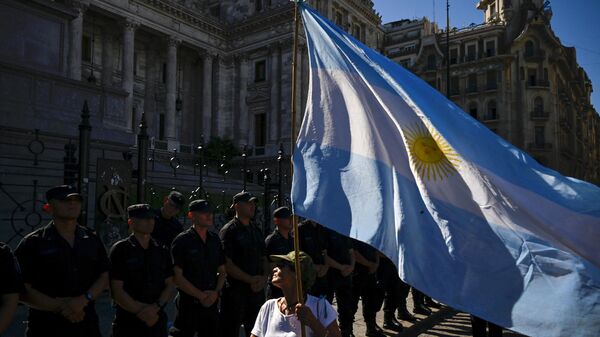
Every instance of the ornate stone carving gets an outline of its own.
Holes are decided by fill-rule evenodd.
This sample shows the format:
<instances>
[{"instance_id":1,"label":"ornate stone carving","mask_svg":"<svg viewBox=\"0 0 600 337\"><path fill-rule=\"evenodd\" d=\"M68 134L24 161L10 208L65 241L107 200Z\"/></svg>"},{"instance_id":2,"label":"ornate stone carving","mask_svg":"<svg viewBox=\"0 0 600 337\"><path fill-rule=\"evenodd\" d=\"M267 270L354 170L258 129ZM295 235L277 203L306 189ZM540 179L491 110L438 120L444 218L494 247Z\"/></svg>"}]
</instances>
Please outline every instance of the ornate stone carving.
<instances>
[{"instance_id":1,"label":"ornate stone carving","mask_svg":"<svg viewBox=\"0 0 600 337\"><path fill-rule=\"evenodd\" d=\"M247 104L251 104L270 100L271 91L270 89L270 85L267 81L263 83L248 85L248 95L246 99Z\"/></svg>"}]
</instances>

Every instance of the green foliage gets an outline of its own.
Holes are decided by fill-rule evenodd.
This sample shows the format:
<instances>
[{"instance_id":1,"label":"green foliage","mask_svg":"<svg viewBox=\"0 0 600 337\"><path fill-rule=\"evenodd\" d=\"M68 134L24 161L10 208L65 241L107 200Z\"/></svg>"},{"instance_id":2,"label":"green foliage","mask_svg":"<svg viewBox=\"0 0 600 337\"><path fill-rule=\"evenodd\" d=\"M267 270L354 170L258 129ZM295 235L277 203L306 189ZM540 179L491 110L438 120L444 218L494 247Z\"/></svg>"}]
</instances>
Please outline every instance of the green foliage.
<instances>
[{"instance_id":1,"label":"green foliage","mask_svg":"<svg viewBox=\"0 0 600 337\"><path fill-rule=\"evenodd\" d=\"M232 159L237 156L241 155L240 150L233 144L232 140L228 139L222 139L218 137L211 137L210 141L206 145L204 151L204 157L210 162L217 164L225 164L226 167L229 167Z\"/></svg>"}]
</instances>

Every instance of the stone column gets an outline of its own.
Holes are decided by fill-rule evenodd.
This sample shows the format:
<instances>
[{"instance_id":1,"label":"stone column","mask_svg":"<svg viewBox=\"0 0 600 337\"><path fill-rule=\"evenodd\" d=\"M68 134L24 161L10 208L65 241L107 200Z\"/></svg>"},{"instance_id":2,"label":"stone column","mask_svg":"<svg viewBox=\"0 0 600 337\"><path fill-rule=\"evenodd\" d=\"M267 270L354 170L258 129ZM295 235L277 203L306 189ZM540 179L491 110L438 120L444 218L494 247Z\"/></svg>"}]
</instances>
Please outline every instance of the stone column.
<instances>
[{"instance_id":1,"label":"stone column","mask_svg":"<svg viewBox=\"0 0 600 337\"><path fill-rule=\"evenodd\" d=\"M134 80L134 53L135 47L134 43L135 39L135 31L140 24L128 19L123 22L123 36L122 40L123 44L122 63L122 89L129 94L126 101L126 115L133 113ZM131 125L131 129L135 129L134 125ZM131 118L129 118L129 123L131 123Z\"/></svg>"},{"instance_id":2,"label":"stone column","mask_svg":"<svg viewBox=\"0 0 600 337\"><path fill-rule=\"evenodd\" d=\"M213 63L213 55L207 51L203 56L204 57L203 64L203 96L202 100L203 104L202 115L202 125L205 142L209 140L211 135L212 102L212 75L213 71L212 67Z\"/></svg>"},{"instance_id":3,"label":"stone column","mask_svg":"<svg viewBox=\"0 0 600 337\"><path fill-rule=\"evenodd\" d=\"M247 96L248 76L248 58L246 54L242 54L240 58L240 75L239 82L240 80L239 101L239 114L240 118L239 123L239 133L241 142L245 145L249 145L249 127L250 123L249 119L248 108L246 100Z\"/></svg>"},{"instance_id":4,"label":"stone column","mask_svg":"<svg viewBox=\"0 0 600 337\"><path fill-rule=\"evenodd\" d=\"M165 137L169 144L169 149L175 148L179 149L176 143L176 109L177 87L177 50L178 46L181 41L171 37L167 41L168 48L167 53L166 77L165 118Z\"/></svg>"},{"instance_id":5,"label":"stone column","mask_svg":"<svg viewBox=\"0 0 600 337\"><path fill-rule=\"evenodd\" d=\"M113 46L114 36L110 32L104 31L102 33L102 67L101 82L103 86L108 87L112 86L113 73L114 69L113 56Z\"/></svg>"},{"instance_id":6,"label":"stone column","mask_svg":"<svg viewBox=\"0 0 600 337\"><path fill-rule=\"evenodd\" d=\"M75 80L81 80L81 68L82 46L83 24L83 16L88 6L82 2L76 1L73 4L74 8L77 12L77 16L69 22L69 41L68 64L68 77Z\"/></svg>"},{"instance_id":7,"label":"stone column","mask_svg":"<svg viewBox=\"0 0 600 337\"><path fill-rule=\"evenodd\" d=\"M271 90L270 113L268 117L269 126L268 139L271 142L275 141L278 139L280 132L280 114L281 110L280 97L280 84L281 78L279 70L279 65L281 56L281 52L279 44L274 44L270 46L271 64L270 78L271 86Z\"/></svg>"}]
</instances>

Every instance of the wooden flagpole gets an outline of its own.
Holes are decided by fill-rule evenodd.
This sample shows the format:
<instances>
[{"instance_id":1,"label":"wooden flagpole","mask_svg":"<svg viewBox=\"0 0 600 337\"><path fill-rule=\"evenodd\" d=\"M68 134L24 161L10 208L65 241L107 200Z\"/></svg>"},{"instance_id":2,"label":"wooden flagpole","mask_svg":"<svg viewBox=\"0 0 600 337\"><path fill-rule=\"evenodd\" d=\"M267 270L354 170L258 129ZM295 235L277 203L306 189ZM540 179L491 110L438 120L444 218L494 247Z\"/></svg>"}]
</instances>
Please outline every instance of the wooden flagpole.
<instances>
[{"instance_id":1,"label":"wooden flagpole","mask_svg":"<svg viewBox=\"0 0 600 337\"><path fill-rule=\"evenodd\" d=\"M291 177L293 177L294 171L293 160L292 160L295 147L296 137L296 117L297 111L296 107L297 97L296 79L297 73L297 59L299 39L299 25L300 21L299 12L299 4L301 0L294 0L294 20L295 26L294 30L293 47L292 72L291 81L292 79L291 114L291 137L290 141L291 145L290 158ZM296 290L298 302L304 304L304 297L302 283L302 273L299 258L299 238L298 219L294 213L292 216L294 243L295 261L294 261L296 277ZM301 322L301 336L304 337L306 336L305 326Z\"/></svg>"}]
</instances>

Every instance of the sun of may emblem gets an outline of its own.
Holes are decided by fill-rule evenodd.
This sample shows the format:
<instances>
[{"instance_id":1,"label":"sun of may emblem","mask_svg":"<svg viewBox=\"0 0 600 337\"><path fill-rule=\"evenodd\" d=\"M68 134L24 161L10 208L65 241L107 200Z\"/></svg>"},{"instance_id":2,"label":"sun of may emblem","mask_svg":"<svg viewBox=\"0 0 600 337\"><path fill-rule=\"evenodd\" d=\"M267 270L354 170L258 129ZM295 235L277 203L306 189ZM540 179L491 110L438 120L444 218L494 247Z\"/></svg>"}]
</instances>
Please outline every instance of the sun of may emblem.
<instances>
[{"instance_id":1,"label":"sun of may emblem","mask_svg":"<svg viewBox=\"0 0 600 337\"><path fill-rule=\"evenodd\" d=\"M460 162L459 158L452 148L440 135L435 129L428 130L424 125L418 125L414 127L402 129L406 137L409 150L409 155L418 173L422 179L433 180L442 180L456 172L456 168Z\"/></svg>"}]
</instances>

